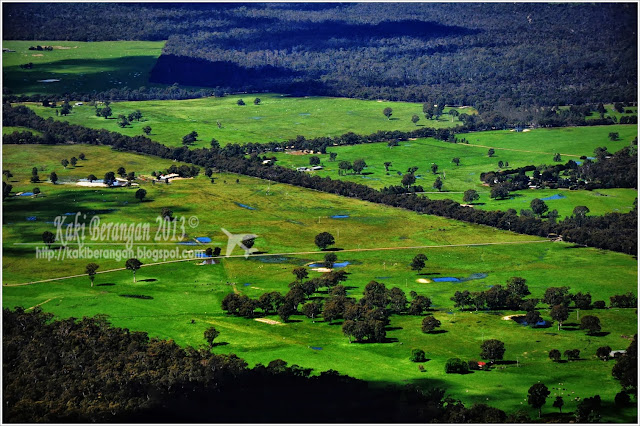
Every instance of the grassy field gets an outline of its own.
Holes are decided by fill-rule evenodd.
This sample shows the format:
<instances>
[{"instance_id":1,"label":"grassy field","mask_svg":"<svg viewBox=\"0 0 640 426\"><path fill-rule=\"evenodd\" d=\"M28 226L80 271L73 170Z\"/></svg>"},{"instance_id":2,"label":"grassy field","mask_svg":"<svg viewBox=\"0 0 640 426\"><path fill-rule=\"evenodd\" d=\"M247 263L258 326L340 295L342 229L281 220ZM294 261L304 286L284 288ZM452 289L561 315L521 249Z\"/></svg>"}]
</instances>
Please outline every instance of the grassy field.
<instances>
[{"instance_id":1,"label":"grassy field","mask_svg":"<svg viewBox=\"0 0 640 426\"><path fill-rule=\"evenodd\" d=\"M165 42L133 41L81 42L77 41L3 41L3 48L9 48L15 52L3 52L3 86L8 88L15 94L36 94L88 93L92 91L104 91L114 88L138 88L142 86L149 86L149 74L162 50ZM53 46L53 50L47 51L28 50L30 46ZM19 65L33 63L32 69L21 69ZM44 83L37 81L50 79L61 80L56 82Z\"/></svg>"},{"instance_id":2,"label":"grassy field","mask_svg":"<svg viewBox=\"0 0 640 426\"><path fill-rule=\"evenodd\" d=\"M618 125L573 128L536 129L530 132L519 133L507 131L479 132L463 135L469 140L470 144L451 144L430 138L404 142L397 147L389 148L386 143L368 144L328 148L328 153L337 152L336 162L329 161L329 154L319 155L324 169L313 173L323 176L365 184L375 188L401 184L402 175L409 167L418 166L416 185L423 185L428 197L436 199L449 198L461 203L464 190L475 189L480 195L478 207L492 210L514 208L518 210L528 207L532 198L544 198L561 193L567 198L546 201L550 209L557 209L561 216L570 215L575 205L587 205L593 214L602 214L613 211L625 212L631 210L637 191L633 189L622 189L595 191L530 190L514 193L510 199L497 201L490 198L489 189L480 182L480 173L497 170L499 161L508 162L510 169L528 165L555 164L552 153L561 152L563 164L570 159L580 162L579 156L591 156L596 147L605 145L612 153L629 144L637 134L637 125ZM279 166L292 167L309 166L309 155L293 155L286 153L276 153ZM338 163L343 160L352 162L359 158L365 159L367 166L361 175L350 174L339 175ZM438 175L444 182L443 191L438 193L431 187ZM620 141L610 141L607 134L612 131L620 133ZM489 147L493 147L497 153L490 158L487 153ZM438 164L437 174L431 172L432 163ZM387 174L384 165L388 160L392 163ZM451 160L457 156L461 162L456 166Z\"/></svg>"},{"instance_id":3,"label":"grassy field","mask_svg":"<svg viewBox=\"0 0 640 426\"><path fill-rule=\"evenodd\" d=\"M452 310L451 296L458 289L483 290L516 275L526 278L533 296L540 297L547 286L569 285L573 291L590 291L596 301L637 288L637 263L631 256L570 245L424 215L235 175L220 174L213 185L205 177L176 181L168 186L139 182L148 192L148 202L136 202L132 189L123 188L110 190L40 183L44 197L14 197L4 202L3 246L3 307L38 305L59 317L107 314L115 325L148 332L153 336L173 339L180 344L201 345L203 331L213 324L221 333L217 353L235 353L253 364L278 358L320 371L330 368L377 383L414 383L424 386L446 386L450 395L467 403L484 402L508 411L528 407L525 400L528 387L540 380L565 399L564 412L576 409L574 398L600 394L605 402L605 421L635 422L635 410L617 411L611 403L620 386L611 377L612 362L597 361L593 355L599 346L625 349L629 342L620 336L637 333L637 317L632 310L596 310L606 334L591 338L575 328L575 311L563 330L526 328L500 317L509 313L471 313ZM392 316L387 344L350 344L339 326L295 316L294 321L283 325L270 325L246 319L228 317L220 310L220 299L233 290L255 297L268 290L286 291L293 267L322 259L323 254L313 244L314 235L327 230L335 236L340 261L349 261L349 296L359 297L366 283L373 279L433 298L434 316L442 321L444 333L427 335L420 332L420 317ZM38 243L43 230L53 230L52 219L66 212L108 210L99 214L102 220L123 223L152 222L164 206L171 207L175 216L198 216L199 226L186 229L190 237L208 236L225 251L226 239L220 229L258 234L255 247L267 254L306 252L298 255L258 256L223 259L220 265L200 266L196 260L141 268L133 285L131 271L117 271L97 275L93 289L86 276L21 286L6 285L82 273L87 259L35 260L34 247L14 243ZM490 338L504 340L507 350L505 358L518 364L503 364L493 370L462 376L443 374L447 358L479 359L481 341ZM51 158L53 168L66 147L28 147L5 147L3 167L12 169L15 190L28 190L34 185L26 182L33 158ZM73 146L87 155L86 170L91 160L107 169L120 165L136 172L166 166L166 162L91 146ZM548 360L549 349L581 349L581 361L556 364ZM459 283L419 284L416 279L449 276L462 278L482 272L488 277ZM422 251L429 257L424 275L418 275L407 266L412 257ZM427 351L426 374L408 360L412 347ZM100 259L101 271L123 266L124 261ZM124 294L138 294L153 297L145 300L120 296ZM425 245L441 246L421 249L406 248ZM151 247L176 247L175 242ZM330 215L349 215L342 219L330 219ZM28 215L36 215L37 221L25 221ZM543 412L555 411L548 402ZM472 243L506 243L476 246ZM395 250L357 250L387 248ZM547 310L540 313L549 320Z\"/></svg>"},{"instance_id":4,"label":"grassy field","mask_svg":"<svg viewBox=\"0 0 640 426\"><path fill-rule=\"evenodd\" d=\"M26 127L12 126L3 126L2 129L2 135L11 134L17 131L18 132L26 132L24 131L30 132L36 135L42 135L42 133L38 131Z\"/></svg>"},{"instance_id":5,"label":"grassy field","mask_svg":"<svg viewBox=\"0 0 640 426\"><path fill-rule=\"evenodd\" d=\"M169 146L181 146L183 136L195 130L199 136L194 146L209 147L212 137L222 144L235 143L283 141L303 134L306 138L325 136L338 136L351 131L360 134L370 134L380 130L411 130L420 126L439 127L451 127L462 123L456 118L452 119L448 112L451 108L445 108L445 114L438 120L427 120L422 112L422 103L368 101L343 98L315 97L291 97L275 94L244 94L224 97L173 101L118 102L110 104L115 118L120 114L126 115L139 109L145 117L139 122L134 122L124 129L117 126L116 119L107 119L96 117L92 106L74 107L72 114L64 117L56 117L54 109L32 104L28 105L44 118L52 117L93 128L104 128L132 136L142 134L142 127L149 125L152 129L150 138ZM394 110L390 120L382 113L387 106ZM459 112L476 113L472 108L458 108ZM416 125L410 120L414 114L422 118ZM242 106L237 105L238 99L243 99L246 105ZM253 103L256 97L262 101L258 106ZM220 120L221 128L216 124Z\"/></svg>"}]
</instances>

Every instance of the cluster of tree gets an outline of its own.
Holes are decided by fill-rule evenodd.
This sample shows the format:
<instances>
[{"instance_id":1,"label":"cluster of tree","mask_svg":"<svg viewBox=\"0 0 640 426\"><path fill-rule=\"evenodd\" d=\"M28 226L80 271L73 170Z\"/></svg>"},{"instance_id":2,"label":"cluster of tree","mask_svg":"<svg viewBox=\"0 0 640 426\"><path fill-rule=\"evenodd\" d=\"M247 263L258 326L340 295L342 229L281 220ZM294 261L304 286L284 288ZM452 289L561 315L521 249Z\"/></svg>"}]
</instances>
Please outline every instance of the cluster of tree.
<instances>
[{"instance_id":1,"label":"cluster of tree","mask_svg":"<svg viewBox=\"0 0 640 426\"><path fill-rule=\"evenodd\" d=\"M501 285L495 285L487 290L479 292L457 291L451 299L454 303L454 307L464 309L473 309L477 311L486 308L492 310L506 309L511 310L519 310L521 309L529 311L534 310L538 302L538 299L524 299L530 292L524 278L518 277L513 277L507 280L506 288Z\"/></svg>"},{"instance_id":2,"label":"cluster of tree","mask_svg":"<svg viewBox=\"0 0 640 426\"><path fill-rule=\"evenodd\" d=\"M46 51L53 51L53 46L45 46L38 45L34 46L31 46L27 49L29 50Z\"/></svg>"},{"instance_id":3,"label":"cluster of tree","mask_svg":"<svg viewBox=\"0 0 640 426\"><path fill-rule=\"evenodd\" d=\"M52 321L52 315L35 308L29 312L17 307L16 310L3 309L3 421L23 423L40 422L95 422L104 423L117 422L198 423L215 421L232 423L273 422L309 422L309 412L314 412L313 420L323 422L392 422L415 423L443 422L460 417L477 423L487 418L488 406L467 408L460 402L445 397L443 388L424 391L412 386L376 388L332 370L311 376L312 370L278 360L250 368L244 360L234 355L214 355L210 350L217 333L209 328L204 333L203 345L199 348L177 346L176 342L151 338L145 333L112 327L103 315L79 320L74 318ZM237 410L237 402L252 400L252 410ZM507 415L498 409L490 409L494 416L504 419Z\"/></svg>"},{"instance_id":4,"label":"cluster of tree","mask_svg":"<svg viewBox=\"0 0 640 426\"><path fill-rule=\"evenodd\" d=\"M633 293L629 292L623 295L615 295L610 297L610 307L615 308L637 308L637 297Z\"/></svg>"},{"instance_id":5,"label":"cluster of tree","mask_svg":"<svg viewBox=\"0 0 640 426\"><path fill-rule=\"evenodd\" d=\"M598 147L594 151L597 161L593 161L585 157L582 164L578 165L574 160L570 160L565 164L535 166L531 165L513 169L493 171L480 174L480 179L492 187L492 197L495 189L507 190L505 197L508 196L508 191L527 189L531 185L553 189L560 188L579 189L618 188L637 188L637 148L634 144L623 148L614 154L609 153L606 147ZM533 171L532 178L525 173Z\"/></svg>"},{"instance_id":6,"label":"cluster of tree","mask_svg":"<svg viewBox=\"0 0 640 426\"><path fill-rule=\"evenodd\" d=\"M452 200L432 200L412 194L392 194L384 193L362 184L311 175L271 164L263 164L259 156L244 158L245 150L237 145L226 145L223 149L213 148L189 149L185 147L170 148L142 136L129 137L118 133L88 128L50 119L45 120L39 117L28 108L23 106L12 107L6 103L3 107L3 125L8 126L23 126L43 132L41 143L63 143L67 141L82 143L109 145L118 150L123 150L190 163L203 167L262 178L371 202L402 208L424 214L431 214L468 222L486 225L519 233L546 237L550 234L562 235L565 241L632 254L637 253L637 203L630 213L610 213L603 216L571 217L555 223L532 217L520 217L513 208L506 211L488 211L467 208ZM449 134L449 129L434 131ZM351 139L347 134L340 138Z\"/></svg>"}]
</instances>

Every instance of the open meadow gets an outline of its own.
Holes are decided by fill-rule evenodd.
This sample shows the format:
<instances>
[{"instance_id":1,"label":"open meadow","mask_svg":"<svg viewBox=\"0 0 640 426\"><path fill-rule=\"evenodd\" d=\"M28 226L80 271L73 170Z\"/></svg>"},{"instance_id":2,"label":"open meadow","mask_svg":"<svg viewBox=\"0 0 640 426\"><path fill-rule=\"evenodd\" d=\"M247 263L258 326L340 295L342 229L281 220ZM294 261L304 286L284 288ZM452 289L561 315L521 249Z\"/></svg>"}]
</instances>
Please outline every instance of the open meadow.
<instances>
[{"instance_id":1,"label":"open meadow","mask_svg":"<svg viewBox=\"0 0 640 426\"><path fill-rule=\"evenodd\" d=\"M612 405L620 386L611 376L612 361L602 362L593 355L598 347L608 345L613 349L625 349L638 326L634 309L599 309L588 312L601 318L603 332L592 337L577 329L577 317L586 313L573 311L563 328L528 328L501 317L518 312L463 312L454 308L450 297L458 290L483 291L516 275L525 278L533 297L541 297L548 286L571 286L571 292L590 292L593 298L608 303L611 295L637 291L637 262L633 257L618 253L582 247L407 211L232 174L214 174L215 184L203 176L175 181L168 185L136 180L148 193L143 203L135 199L133 188L82 188L71 184L29 183L31 167L44 167L41 178L54 169L64 180L74 180L92 173L99 177L122 166L140 176L172 165L170 161L113 151L106 147L75 145L71 146L4 146L3 169L11 169L14 192L40 187L42 196L10 196L3 205L3 307L38 306L60 318L106 314L113 324L192 346L204 344L203 331L213 324L221 333L215 353L234 353L251 363L266 363L277 358L319 371L331 369L381 385L414 383L424 387L443 386L450 395L467 403L482 402L510 412L522 408L535 415L526 402L527 389L540 379L552 392L565 398L564 412L576 409L576 399L600 394L603 400L603 421L634 422L635 408L619 410ZM314 236L326 230L335 236L338 262L350 262L346 267L348 296L359 299L366 284L372 280L432 298L432 314L442 322L441 333L423 334L420 329L421 316L391 315L385 343L351 343L341 330L341 319L333 324L296 315L286 324L272 324L226 315L221 309L221 299L234 291L255 298L267 291L287 292L294 267L321 261L324 255L314 244ZM102 221L131 224L149 222L155 231L155 220L163 207L170 207L175 217L198 218L186 221L187 242L197 237L210 237L210 244L180 245L173 241L147 243L150 248L188 250L220 247L224 256L228 241L221 228L233 233L256 233L255 248L263 253L244 258L239 247L219 264L201 265L203 258L155 265L152 257L139 257L145 265L137 272L135 285L130 271L119 270L97 274L93 288L86 275L38 283L29 282L83 274L87 259L43 260L34 255L44 230L55 231L54 217L77 212L97 214ZM506 343L505 361L489 371L476 371L468 375L444 374L445 361L452 356L479 360L481 342L494 337ZM580 361L552 363L547 354L552 349L581 349ZM412 348L424 348L428 359L423 373L409 359ZM81 152L88 158L77 168L59 166L59 159ZM429 257L422 275L410 269L409 263L417 253L424 253ZM98 259L101 272L124 267L124 260ZM436 282L434 278L458 277L458 282ZM318 301L328 296L322 290L311 297ZM546 305L540 311L544 319L550 319ZM543 413L555 411L548 402ZM87 248L104 247L89 241ZM321 274L310 271L310 278ZM276 315L267 319L281 321Z\"/></svg>"},{"instance_id":2,"label":"open meadow","mask_svg":"<svg viewBox=\"0 0 640 426\"><path fill-rule=\"evenodd\" d=\"M51 117L92 128L103 128L132 136L141 135L143 127L150 126L152 130L148 138L169 146L181 146L183 136L193 131L199 133L193 147L209 147L211 139L215 139L222 145L230 143L261 143L287 140L302 135L306 137L338 136L348 132L360 134L370 134L380 130L413 130L420 126L437 127L453 127L462 123L447 112L452 109L469 114L476 113L473 108L446 108L441 118L428 120L424 116L421 103L361 100L344 98L318 97L293 97L267 93L234 95L186 100L122 102L115 102L110 105L114 116L110 119L95 117L95 108L87 104L73 108L72 114L64 117L56 115L56 109L34 104L26 104L44 118ZM115 118L120 114L127 115L137 110L142 113L143 118L124 128L119 127ZM393 110L389 120L382 112L387 106ZM413 115L418 115L421 119L416 125L411 121ZM260 104L253 104L256 98L260 98ZM237 105L241 98L246 105Z\"/></svg>"},{"instance_id":3,"label":"open meadow","mask_svg":"<svg viewBox=\"0 0 640 426\"><path fill-rule=\"evenodd\" d=\"M87 93L93 91L106 91L114 87L121 88L127 87L136 89L142 86L149 86L149 74L162 50L165 42L139 41L111 41L91 42L69 41L22 41L11 40L3 42L3 47L12 51L3 51L3 86L11 88L13 93L24 94L44 94ZM53 50L28 50L33 46L51 46ZM32 68L20 67L32 63Z\"/></svg>"}]
</instances>

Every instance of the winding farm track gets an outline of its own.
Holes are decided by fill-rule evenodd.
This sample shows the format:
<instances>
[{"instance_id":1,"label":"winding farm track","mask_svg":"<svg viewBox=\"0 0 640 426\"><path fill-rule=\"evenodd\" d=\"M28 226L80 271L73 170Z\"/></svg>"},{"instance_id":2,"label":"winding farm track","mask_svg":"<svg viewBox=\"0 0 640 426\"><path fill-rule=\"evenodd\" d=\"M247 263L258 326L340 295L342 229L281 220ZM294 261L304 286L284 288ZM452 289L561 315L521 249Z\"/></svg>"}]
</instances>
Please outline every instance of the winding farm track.
<instances>
[{"instance_id":1,"label":"winding farm track","mask_svg":"<svg viewBox=\"0 0 640 426\"><path fill-rule=\"evenodd\" d=\"M466 247L500 245L528 244L541 243L548 243L553 241L545 239L543 240L535 240L508 242L495 242L462 244L432 245L397 247L368 248L348 249L340 250L340 253L351 252L382 251L395 250L435 249L439 248ZM4 287L24 286L33 284L57 281L74 278L85 277L86 273L68 276L15 284L3 284ZM299 255L318 254L318 251L304 251L300 252L270 253L261 254L258 256L276 256ZM150 267L160 265L180 262L201 260L201 258L190 258L186 259L182 259L152 263L142 265L142 267ZM126 270L126 268L117 268L108 270L96 272L96 274L103 274ZM228 256L220 256L216 258L237 258L246 257L243 255L232 255Z\"/></svg>"}]
</instances>

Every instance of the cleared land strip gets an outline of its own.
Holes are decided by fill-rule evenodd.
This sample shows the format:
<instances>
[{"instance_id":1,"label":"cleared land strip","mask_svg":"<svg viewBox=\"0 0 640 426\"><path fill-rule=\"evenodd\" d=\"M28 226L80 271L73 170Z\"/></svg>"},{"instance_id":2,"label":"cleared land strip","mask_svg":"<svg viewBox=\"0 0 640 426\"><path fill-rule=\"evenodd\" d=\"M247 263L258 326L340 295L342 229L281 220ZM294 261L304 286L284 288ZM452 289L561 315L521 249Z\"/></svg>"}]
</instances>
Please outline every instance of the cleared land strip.
<instances>
[{"instance_id":1,"label":"cleared land strip","mask_svg":"<svg viewBox=\"0 0 640 426\"><path fill-rule=\"evenodd\" d=\"M555 153L535 151L515 149L511 148L507 148L488 146L484 145L474 144L459 143L456 145L468 146L473 147L492 148L498 150L502 150L518 152L529 153L543 154L554 155ZM580 155L560 153L561 156L564 156L580 158Z\"/></svg>"},{"instance_id":2,"label":"cleared land strip","mask_svg":"<svg viewBox=\"0 0 640 426\"><path fill-rule=\"evenodd\" d=\"M388 247L349 249L340 250L340 253L349 252L383 251L394 250L409 250L433 248L468 247L479 246L502 245L545 243L553 242L550 240L545 239L543 240L535 240L508 242L493 242L481 243L459 244L435 245L412 246L398 247ZM81 277L87 276L87 273L68 276L15 284L4 284L5 287L21 286ZM259 256L276 256L299 255L317 254L322 253L317 251L303 251L301 252L269 253L260 254ZM142 267L149 267L158 265L190 261L196 261L204 259L202 258L189 258L153 263L143 264ZM126 268L117 268L108 270L96 272L96 274L102 274L126 270ZM245 255L232 255L228 256L211 257L207 259L237 258L245 257Z\"/></svg>"}]
</instances>

